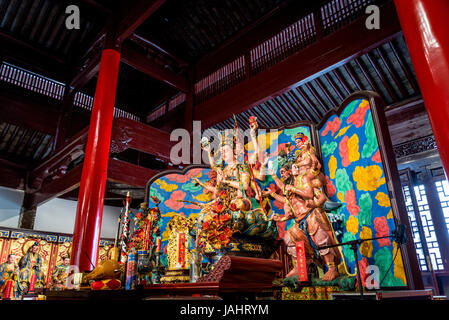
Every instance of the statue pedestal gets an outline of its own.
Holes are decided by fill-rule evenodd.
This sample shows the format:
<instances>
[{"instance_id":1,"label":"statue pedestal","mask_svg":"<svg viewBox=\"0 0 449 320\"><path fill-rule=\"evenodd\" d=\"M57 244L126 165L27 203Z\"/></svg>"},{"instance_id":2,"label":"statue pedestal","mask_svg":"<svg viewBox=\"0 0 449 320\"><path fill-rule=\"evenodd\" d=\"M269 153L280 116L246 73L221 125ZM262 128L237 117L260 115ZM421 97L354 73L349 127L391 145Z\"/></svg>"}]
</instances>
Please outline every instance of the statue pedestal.
<instances>
[{"instance_id":1,"label":"statue pedestal","mask_svg":"<svg viewBox=\"0 0 449 320\"><path fill-rule=\"evenodd\" d=\"M275 280L276 276L282 269L282 262L278 260L254 258L224 255L214 266L214 269L208 274L198 279L196 283L211 282L218 282L220 291L254 291L254 292L273 289L273 281Z\"/></svg>"},{"instance_id":2,"label":"statue pedestal","mask_svg":"<svg viewBox=\"0 0 449 320\"><path fill-rule=\"evenodd\" d=\"M189 282L190 278L189 269L177 269L173 270L167 270L165 274L160 278L160 282L163 283L176 283Z\"/></svg>"}]
</instances>

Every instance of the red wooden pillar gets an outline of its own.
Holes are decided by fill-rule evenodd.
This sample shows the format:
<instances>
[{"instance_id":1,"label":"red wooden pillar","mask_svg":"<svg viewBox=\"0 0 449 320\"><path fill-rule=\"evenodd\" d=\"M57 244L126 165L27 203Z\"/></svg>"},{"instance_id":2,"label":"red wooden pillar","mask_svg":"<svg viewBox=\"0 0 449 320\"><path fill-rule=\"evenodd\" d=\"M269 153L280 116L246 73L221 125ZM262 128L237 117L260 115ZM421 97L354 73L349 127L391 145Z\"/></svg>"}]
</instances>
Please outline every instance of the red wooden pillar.
<instances>
[{"instance_id":1,"label":"red wooden pillar","mask_svg":"<svg viewBox=\"0 0 449 320\"><path fill-rule=\"evenodd\" d=\"M81 178L72 247L71 264L78 266L81 272L92 270L97 262L101 227L107 171L115 101L117 81L120 61L120 52L115 49L103 49L89 129L82 174Z\"/></svg>"},{"instance_id":2,"label":"red wooden pillar","mask_svg":"<svg viewBox=\"0 0 449 320\"><path fill-rule=\"evenodd\" d=\"M449 136L448 132L449 114L449 92L448 88L449 78L449 1L445 0L394 0L404 35L429 117L442 162L446 172L449 173Z\"/></svg>"}]
</instances>

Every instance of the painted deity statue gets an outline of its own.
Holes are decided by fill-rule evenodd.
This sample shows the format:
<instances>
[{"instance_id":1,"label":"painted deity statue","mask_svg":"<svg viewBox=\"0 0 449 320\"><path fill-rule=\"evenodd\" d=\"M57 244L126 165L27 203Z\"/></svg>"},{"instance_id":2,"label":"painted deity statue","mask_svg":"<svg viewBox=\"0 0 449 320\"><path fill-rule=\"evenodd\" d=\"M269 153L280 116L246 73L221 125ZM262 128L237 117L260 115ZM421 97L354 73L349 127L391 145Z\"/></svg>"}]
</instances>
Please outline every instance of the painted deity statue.
<instances>
[{"instance_id":1,"label":"painted deity statue","mask_svg":"<svg viewBox=\"0 0 449 320\"><path fill-rule=\"evenodd\" d=\"M42 267L42 259L38 252L39 250L39 242L34 242L27 251L25 255L20 259L19 264L19 268L20 270L18 284L20 295L28 294L26 293L30 292L34 292L35 288L39 290L43 288L45 283L44 280L44 275L41 269Z\"/></svg>"},{"instance_id":2,"label":"painted deity statue","mask_svg":"<svg viewBox=\"0 0 449 320\"><path fill-rule=\"evenodd\" d=\"M63 291L61 290L67 289L67 279L69 275L69 271L70 259L68 256L63 256L62 259L62 263L57 265L54 269L51 277L52 281L52 290L59 291Z\"/></svg>"},{"instance_id":3,"label":"painted deity statue","mask_svg":"<svg viewBox=\"0 0 449 320\"><path fill-rule=\"evenodd\" d=\"M251 177L251 173L247 162L244 161L244 157L243 144L239 141L234 133L220 136L220 154L225 166L218 166L211 151L210 143L203 144L203 149L208 153L210 165L213 172L214 179L212 181L216 184L208 183L202 183L197 179L193 180L198 183L204 188L211 192L213 199L217 199L218 195L226 193L228 198L232 199L232 203L237 206L237 209L243 209L250 210L252 207L251 198L258 199L257 195L261 193ZM247 200L242 201L243 198Z\"/></svg>"},{"instance_id":4,"label":"painted deity statue","mask_svg":"<svg viewBox=\"0 0 449 320\"><path fill-rule=\"evenodd\" d=\"M261 153L257 141L257 124L254 118L251 127L251 139L256 151L250 156L245 155L245 147L237 129L227 131L220 135L220 143L218 151L222 163L218 164L207 139L203 138L201 143L203 149L207 152L211 168L210 181L202 182L195 178L191 178L206 190L212 194L212 201L207 204L201 204L203 220L203 232L207 234L208 239L213 240L211 244L217 249L227 246L233 234L238 233L250 237L256 236L265 239L275 238L277 234L276 224L269 220L262 205L262 192L255 180L265 180L268 158Z\"/></svg>"},{"instance_id":5,"label":"painted deity statue","mask_svg":"<svg viewBox=\"0 0 449 320\"><path fill-rule=\"evenodd\" d=\"M270 193L272 197L284 203L284 216L273 215L272 219L276 221L283 221L294 219L296 223L285 233L284 240L289 254L296 258L295 242L303 241L305 245L306 258L309 263L326 264L327 271L322 278L323 281L332 281L339 276L337 266L341 261L341 254L337 248L318 249L318 248L335 244L336 240L330 223L324 208L325 203L328 199L322 189L323 185L323 175L320 171L321 167L314 148L303 134L295 135L296 144L298 148L296 161L282 166L280 171L284 181L279 180L274 171L269 172L272 176L278 188L282 191L282 196L274 192ZM287 274L287 277L297 275L298 271L297 266Z\"/></svg>"},{"instance_id":6,"label":"painted deity statue","mask_svg":"<svg viewBox=\"0 0 449 320\"><path fill-rule=\"evenodd\" d=\"M0 265L0 297L4 300L14 300L19 298L17 288L17 281L19 273L19 268L15 260L16 256L13 254L9 254L6 262Z\"/></svg>"}]
</instances>

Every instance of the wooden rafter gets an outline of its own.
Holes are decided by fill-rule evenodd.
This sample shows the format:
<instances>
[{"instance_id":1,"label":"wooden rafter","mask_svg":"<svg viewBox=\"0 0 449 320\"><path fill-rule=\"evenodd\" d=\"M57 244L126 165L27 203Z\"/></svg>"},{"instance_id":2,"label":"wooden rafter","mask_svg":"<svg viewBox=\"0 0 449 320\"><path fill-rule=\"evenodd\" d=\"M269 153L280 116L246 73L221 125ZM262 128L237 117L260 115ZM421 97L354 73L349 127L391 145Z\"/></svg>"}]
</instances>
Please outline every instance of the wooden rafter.
<instances>
[{"instance_id":1,"label":"wooden rafter","mask_svg":"<svg viewBox=\"0 0 449 320\"><path fill-rule=\"evenodd\" d=\"M368 52L366 56L368 60L373 67L377 75L380 79L383 85L387 90L393 101L399 101L399 98L394 90L391 86L390 82L386 80L379 65L378 64L372 56L372 54Z\"/></svg>"},{"instance_id":2,"label":"wooden rafter","mask_svg":"<svg viewBox=\"0 0 449 320\"><path fill-rule=\"evenodd\" d=\"M330 85L334 91L338 96L340 100L340 102L344 100L343 96L340 91L339 89L331 78L328 74L325 74L324 76L326 80ZM334 104L336 105L336 106L340 104L338 103Z\"/></svg>"},{"instance_id":3,"label":"wooden rafter","mask_svg":"<svg viewBox=\"0 0 449 320\"><path fill-rule=\"evenodd\" d=\"M338 81L345 90L347 95L349 95L352 91L352 90L349 86L347 82L343 79L339 70L338 69L334 69L333 71L332 69L332 74L336 77Z\"/></svg>"},{"instance_id":4,"label":"wooden rafter","mask_svg":"<svg viewBox=\"0 0 449 320\"><path fill-rule=\"evenodd\" d=\"M294 95L292 91L289 91L284 94L294 102L300 111L300 119L306 119L312 121L312 117L304 108L300 100Z\"/></svg>"},{"instance_id":5,"label":"wooden rafter","mask_svg":"<svg viewBox=\"0 0 449 320\"><path fill-rule=\"evenodd\" d=\"M408 93L406 91L402 82L403 81L398 80L399 78L396 72L396 71L391 64L386 58L384 51L382 47L380 47L376 49L384 65L391 76L396 85L401 93L402 97L404 98L408 97Z\"/></svg>"},{"instance_id":6,"label":"wooden rafter","mask_svg":"<svg viewBox=\"0 0 449 320\"><path fill-rule=\"evenodd\" d=\"M392 40L389 44L389 45L394 55L398 62L400 67L406 76L407 79L415 92L415 93L419 93L420 91L419 86L411 75L411 70L410 72L408 68L404 59L399 52L394 42Z\"/></svg>"},{"instance_id":7,"label":"wooden rafter","mask_svg":"<svg viewBox=\"0 0 449 320\"><path fill-rule=\"evenodd\" d=\"M318 77L315 81L318 87L323 93L332 105L327 109L330 109L339 105L332 96L324 85Z\"/></svg>"}]
</instances>

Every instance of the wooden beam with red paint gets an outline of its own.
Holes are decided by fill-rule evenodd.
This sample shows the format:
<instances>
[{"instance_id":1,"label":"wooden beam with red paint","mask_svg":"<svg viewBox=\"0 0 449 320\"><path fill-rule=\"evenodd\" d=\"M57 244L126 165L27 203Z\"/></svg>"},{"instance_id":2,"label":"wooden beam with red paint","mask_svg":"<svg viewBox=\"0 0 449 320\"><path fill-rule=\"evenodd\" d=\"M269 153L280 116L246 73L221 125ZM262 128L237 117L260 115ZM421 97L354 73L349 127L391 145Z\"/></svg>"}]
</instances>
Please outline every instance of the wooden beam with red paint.
<instances>
[{"instance_id":1,"label":"wooden beam with red paint","mask_svg":"<svg viewBox=\"0 0 449 320\"><path fill-rule=\"evenodd\" d=\"M166 0L139 0L137 1L133 1L127 2L126 7L130 9L123 13L122 17L118 20L120 21L117 28L117 41L122 42L127 38L148 18L163 4L164 4Z\"/></svg>"},{"instance_id":2,"label":"wooden beam with red paint","mask_svg":"<svg viewBox=\"0 0 449 320\"><path fill-rule=\"evenodd\" d=\"M31 187L39 189L41 187L41 183L49 176L54 175L59 177L64 174L69 164L78 157L83 155L88 135L88 129L87 127L81 131L64 144L55 150L52 155L36 166L29 176L29 183Z\"/></svg>"},{"instance_id":3,"label":"wooden beam with red paint","mask_svg":"<svg viewBox=\"0 0 449 320\"><path fill-rule=\"evenodd\" d=\"M23 189L24 182L26 175L26 167L5 159L0 158L0 186L16 189Z\"/></svg>"},{"instance_id":4,"label":"wooden beam with red paint","mask_svg":"<svg viewBox=\"0 0 449 320\"><path fill-rule=\"evenodd\" d=\"M137 34L136 33L132 33L129 37L129 39L135 41L135 42L140 44L145 47L149 47L154 50L158 51L161 54L170 58L174 60L178 63L180 67L185 67L189 65L189 63L182 58L176 55L170 51L163 47L157 44L153 41Z\"/></svg>"},{"instance_id":5,"label":"wooden beam with red paint","mask_svg":"<svg viewBox=\"0 0 449 320\"><path fill-rule=\"evenodd\" d=\"M130 163L110 158L108 165L108 169L107 180L113 182L124 184L131 186L140 187L144 188L149 179L150 179L159 172L159 171L143 167Z\"/></svg>"},{"instance_id":6,"label":"wooden beam with red paint","mask_svg":"<svg viewBox=\"0 0 449 320\"><path fill-rule=\"evenodd\" d=\"M82 169L83 165L79 163L79 165L68 172L64 176L42 185L40 189L32 195L31 206L37 206L42 204L52 199L56 198L65 194L79 187L81 178Z\"/></svg>"},{"instance_id":7,"label":"wooden beam with red paint","mask_svg":"<svg viewBox=\"0 0 449 320\"><path fill-rule=\"evenodd\" d=\"M72 92L76 92L80 90L99 72L100 64L101 52L99 52L99 53L95 55L87 62L86 66L84 66L83 70L77 74L71 82L70 85Z\"/></svg>"},{"instance_id":8,"label":"wooden beam with red paint","mask_svg":"<svg viewBox=\"0 0 449 320\"><path fill-rule=\"evenodd\" d=\"M31 71L43 74L43 75L62 82L66 80L66 61L44 49L41 49L29 43L23 41L6 33L0 31L0 53L3 60L27 69Z\"/></svg>"},{"instance_id":9,"label":"wooden beam with red paint","mask_svg":"<svg viewBox=\"0 0 449 320\"><path fill-rule=\"evenodd\" d=\"M114 121L111 140L111 146L117 146L117 150L115 150L111 147L111 152L116 152L117 151L121 152L127 149L132 149L156 156L158 158L168 161L170 160L170 153L171 147L176 143L170 141L170 133L161 130L144 124L127 118L119 118Z\"/></svg>"},{"instance_id":10,"label":"wooden beam with red paint","mask_svg":"<svg viewBox=\"0 0 449 320\"><path fill-rule=\"evenodd\" d=\"M145 54L132 46L128 45L124 45L122 48L121 61L127 64L137 70L148 75L153 78L171 86L181 91L187 92L189 88L189 84L188 80L184 77L169 70L165 69L160 65L152 61L145 56Z\"/></svg>"},{"instance_id":11,"label":"wooden beam with red paint","mask_svg":"<svg viewBox=\"0 0 449 320\"><path fill-rule=\"evenodd\" d=\"M116 22L109 21L108 27L103 28L88 48L85 53L82 54L80 59L84 61L91 51L95 50L101 41L115 41L121 45L125 39L131 35L141 24L165 2L165 0L152 0L150 1L140 0L133 3L127 3L127 8L128 8ZM73 91L79 91L99 72L101 53L99 49L98 52L92 55L75 77L71 82L70 86L74 88ZM106 39L106 33L112 30L112 25L117 26L113 33L112 31L111 33L110 37L115 39Z\"/></svg>"},{"instance_id":12,"label":"wooden beam with red paint","mask_svg":"<svg viewBox=\"0 0 449 320\"><path fill-rule=\"evenodd\" d=\"M58 110L56 106L56 101L50 98L43 99L41 95L38 100L37 95L23 89L19 88L3 83L0 87L0 107L1 121L25 128L36 130L47 134L54 135L58 119Z\"/></svg>"},{"instance_id":13,"label":"wooden beam with red paint","mask_svg":"<svg viewBox=\"0 0 449 320\"><path fill-rule=\"evenodd\" d=\"M367 30L365 24L366 17L363 16L352 23L312 44L281 62L245 81L210 99L204 103L196 106L194 120L202 120L202 128L207 128L228 118L232 114L237 114L262 103L272 97L299 86L304 79L313 76L318 76L328 71L330 67L334 68L343 65L349 61L389 41L401 33L401 30L393 3L389 3L379 9L382 28L375 30Z\"/></svg>"}]
</instances>

